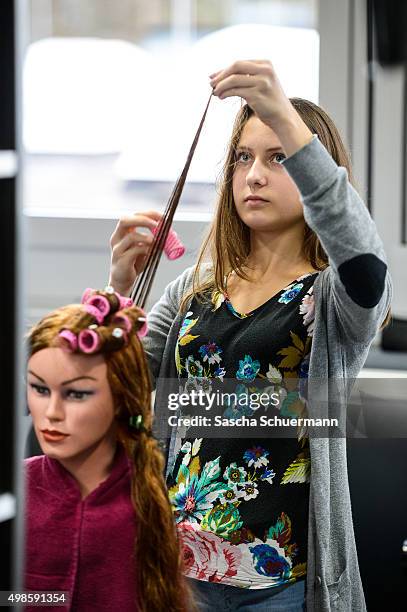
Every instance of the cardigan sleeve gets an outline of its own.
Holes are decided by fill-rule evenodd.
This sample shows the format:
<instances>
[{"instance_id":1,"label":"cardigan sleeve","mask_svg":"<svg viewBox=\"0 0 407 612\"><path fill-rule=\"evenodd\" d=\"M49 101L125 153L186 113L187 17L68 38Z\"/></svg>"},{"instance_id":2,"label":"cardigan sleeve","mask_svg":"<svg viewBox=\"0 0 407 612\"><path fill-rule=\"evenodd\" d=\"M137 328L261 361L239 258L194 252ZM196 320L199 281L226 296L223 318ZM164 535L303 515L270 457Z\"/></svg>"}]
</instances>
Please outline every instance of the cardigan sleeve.
<instances>
[{"instance_id":1,"label":"cardigan sleeve","mask_svg":"<svg viewBox=\"0 0 407 612\"><path fill-rule=\"evenodd\" d=\"M161 298L156 302L147 316L148 330L146 335L143 339L143 344L148 360L153 387L155 388L156 384L156 380L159 374L163 355L170 329L179 311L181 300L192 277L193 267L189 267L178 277L173 281L167 285Z\"/></svg>"},{"instance_id":2,"label":"cardigan sleeve","mask_svg":"<svg viewBox=\"0 0 407 612\"><path fill-rule=\"evenodd\" d=\"M368 210L356 191L349 182L346 169L338 166L315 135L313 140L282 163L299 189L304 207L304 217L307 223L316 234L329 258L330 269L329 274L331 289L330 295L338 322L346 336L357 342L368 343L374 338L389 309L392 295L392 283L382 242Z\"/></svg>"}]
</instances>

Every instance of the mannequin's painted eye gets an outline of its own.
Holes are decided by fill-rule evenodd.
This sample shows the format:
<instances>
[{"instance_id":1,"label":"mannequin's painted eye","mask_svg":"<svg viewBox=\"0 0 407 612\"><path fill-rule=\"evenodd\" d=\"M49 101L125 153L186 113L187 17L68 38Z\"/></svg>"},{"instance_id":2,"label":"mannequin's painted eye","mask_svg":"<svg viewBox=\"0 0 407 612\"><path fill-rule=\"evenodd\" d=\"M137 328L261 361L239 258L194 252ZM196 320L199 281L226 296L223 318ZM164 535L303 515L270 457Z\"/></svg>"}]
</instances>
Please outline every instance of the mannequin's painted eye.
<instances>
[{"instance_id":1,"label":"mannequin's painted eye","mask_svg":"<svg viewBox=\"0 0 407 612\"><path fill-rule=\"evenodd\" d=\"M39 395L45 396L48 392L49 391L47 387L34 383L30 383L30 387Z\"/></svg>"},{"instance_id":2,"label":"mannequin's painted eye","mask_svg":"<svg viewBox=\"0 0 407 612\"><path fill-rule=\"evenodd\" d=\"M66 393L66 396L70 399L77 400L81 400L85 399L90 396L94 393L90 391L84 391L72 389L68 389Z\"/></svg>"}]
</instances>

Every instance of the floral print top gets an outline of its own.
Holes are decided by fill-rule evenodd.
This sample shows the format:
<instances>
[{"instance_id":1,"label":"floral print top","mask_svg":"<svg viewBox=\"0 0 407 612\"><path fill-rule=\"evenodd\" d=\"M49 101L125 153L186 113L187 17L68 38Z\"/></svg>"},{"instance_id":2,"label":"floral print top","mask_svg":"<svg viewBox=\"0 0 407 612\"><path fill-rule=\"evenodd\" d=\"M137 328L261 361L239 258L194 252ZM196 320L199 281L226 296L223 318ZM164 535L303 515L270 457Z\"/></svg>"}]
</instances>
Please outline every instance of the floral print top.
<instances>
[{"instance_id":1,"label":"floral print top","mask_svg":"<svg viewBox=\"0 0 407 612\"><path fill-rule=\"evenodd\" d=\"M305 578L306 572L310 462L308 436L302 432L297 437L256 439L230 437L218 439L189 436L181 440L172 472L168 476L169 493L182 545L187 575L192 578L246 588L267 588ZM225 295L213 293L211 304L192 300L180 330L175 352L176 365L180 383L209 389L214 380L235 379L237 393L243 393L261 380L280 392L279 410L282 416L297 416L303 413L306 401L299 388L290 388L290 379L303 380L307 377L314 321L313 283L317 277L317 273L304 274L249 314L239 314ZM227 405L223 415L230 417L240 412L236 405Z\"/></svg>"}]
</instances>

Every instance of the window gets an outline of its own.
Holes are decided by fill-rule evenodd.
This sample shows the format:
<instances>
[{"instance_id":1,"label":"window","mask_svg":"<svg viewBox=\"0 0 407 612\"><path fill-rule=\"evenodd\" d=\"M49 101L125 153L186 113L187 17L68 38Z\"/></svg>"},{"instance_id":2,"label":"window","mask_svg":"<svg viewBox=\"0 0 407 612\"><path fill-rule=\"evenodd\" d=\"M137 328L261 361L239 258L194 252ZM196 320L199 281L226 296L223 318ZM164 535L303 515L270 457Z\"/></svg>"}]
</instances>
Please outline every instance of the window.
<instances>
[{"instance_id":1,"label":"window","mask_svg":"<svg viewBox=\"0 0 407 612\"><path fill-rule=\"evenodd\" d=\"M117 216L125 211L165 205L174 182L182 168L210 92L208 75L213 71L243 57L259 57L272 59L288 95L299 95L317 101L319 41L315 27L315 4L308 0L235 0L149 0L121 0L120 4L95 0L84 3L70 0L32 0L32 43L27 53L24 74L24 140L27 152L25 200L27 209L32 212L48 210L51 215L79 214ZM186 210L207 212L215 200L214 183L219 172L234 117L242 101L236 98L227 101L212 100L206 123L191 167L181 207Z\"/></svg>"}]
</instances>

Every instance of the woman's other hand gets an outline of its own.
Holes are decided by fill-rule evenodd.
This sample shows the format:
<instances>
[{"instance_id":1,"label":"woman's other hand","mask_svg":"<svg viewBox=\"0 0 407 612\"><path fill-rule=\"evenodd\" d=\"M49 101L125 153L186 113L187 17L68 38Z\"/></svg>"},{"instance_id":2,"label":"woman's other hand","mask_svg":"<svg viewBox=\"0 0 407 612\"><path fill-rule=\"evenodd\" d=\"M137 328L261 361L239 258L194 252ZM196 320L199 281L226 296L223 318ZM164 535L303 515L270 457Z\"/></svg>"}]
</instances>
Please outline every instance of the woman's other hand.
<instances>
[{"instance_id":1,"label":"woman's other hand","mask_svg":"<svg viewBox=\"0 0 407 612\"><path fill-rule=\"evenodd\" d=\"M155 211L146 211L148 212L137 213L131 216L122 217L119 221L110 239L111 257L109 284L122 295L129 295L135 281L137 277L142 271L146 262L146 257L153 241L153 235L151 230L155 229L162 217L162 214ZM139 228L146 228L150 231L146 232L138 231Z\"/></svg>"},{"instance_id":2,"label":"woman's other hand","mask_svg":"<svg viewBox=\"0 0 407 612\"><path fill-rule=\"evenodd\" d=\"M275 131L280 139L286 155L290 156L312 139L312 134L293 107L289 99L284 92L271 61L265 60L243 60L237 61L227 68L210 75L210 83L213 88L213 94L221 99L236 96L242 97L248 104L263 123Z\"/></svg>"}]
</instances>

